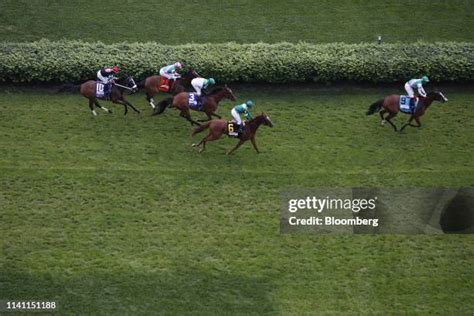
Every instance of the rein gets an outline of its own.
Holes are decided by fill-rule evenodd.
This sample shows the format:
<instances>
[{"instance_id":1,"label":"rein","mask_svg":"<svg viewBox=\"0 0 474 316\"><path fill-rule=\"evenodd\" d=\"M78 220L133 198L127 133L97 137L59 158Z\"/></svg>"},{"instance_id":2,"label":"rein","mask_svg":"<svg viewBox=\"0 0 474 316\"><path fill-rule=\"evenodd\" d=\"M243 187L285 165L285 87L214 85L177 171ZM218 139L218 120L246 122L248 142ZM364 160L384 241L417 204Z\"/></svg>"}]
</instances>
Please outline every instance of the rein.
<instances>
[{"instance_id":1,"label":"rein","mask_svg":"<svg viewBox=\"0 0 474 316\"><path fill-rule=\"evenodd\" d=\"M133 88L130 88L126 86L116 83L114 83L115 86L120 87L126 89L130 91L133 91Z\"/></svg>"}]
</instances>

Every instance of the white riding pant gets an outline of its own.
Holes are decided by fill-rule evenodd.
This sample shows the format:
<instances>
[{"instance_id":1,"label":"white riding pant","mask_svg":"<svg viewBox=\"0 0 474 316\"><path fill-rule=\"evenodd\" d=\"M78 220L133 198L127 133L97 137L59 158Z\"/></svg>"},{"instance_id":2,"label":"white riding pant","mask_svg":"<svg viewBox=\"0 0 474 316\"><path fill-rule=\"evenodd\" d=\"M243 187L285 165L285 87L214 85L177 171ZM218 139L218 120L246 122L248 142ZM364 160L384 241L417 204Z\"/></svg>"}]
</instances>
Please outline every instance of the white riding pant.
<instances>
[{"instance_id":1,"label":"white riding pant","mask_svg":"<svg viewBox=\"0 0 474 316\"><path fill-rule=\"evenodd\" d=\"M204 78L194 78L193 80L192 78L191 84L195 91L198 96L201 96L201 91L203 87L204 83Z\"/></svg>"},{"instance_id":2,"label":"white riding pant","mask_svg":"<svg viewBox=\"0 0 474 316\"><path fill-rule=\"evenodd\" d=\"M415 96L414 90L413 89L408 83L408 81L405 85L405 89L407 93L407 94L410 98L414 98Z\"/></svg>"},{"instance_id":3,"label":"white riding pant","mask_svg":"<svg viewBox=\"0 0 474 316\"><path fill-rule=\"evenodd\" d=\"M231 112L232 118L233 116L233 121L238 124L241 125L242 123L242 121L239 113L234 109L232 109Z\"/></svg>"}]
</instances>

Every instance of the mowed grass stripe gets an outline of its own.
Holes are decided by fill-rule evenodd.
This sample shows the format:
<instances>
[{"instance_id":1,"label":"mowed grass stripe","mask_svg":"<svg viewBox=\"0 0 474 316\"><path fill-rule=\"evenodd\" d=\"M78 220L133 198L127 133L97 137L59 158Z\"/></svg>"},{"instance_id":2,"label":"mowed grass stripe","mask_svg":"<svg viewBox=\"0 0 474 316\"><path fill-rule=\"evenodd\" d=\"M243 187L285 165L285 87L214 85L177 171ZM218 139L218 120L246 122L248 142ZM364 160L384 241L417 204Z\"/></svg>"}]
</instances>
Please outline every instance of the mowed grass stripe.
<instances>
[{"instance_id":1,"label":"mowed grass stripe","mask_svg":"<svg viewBox=\"0 0 474 316\"><path fill-rule=\"evenodd\" d=\"M32 41L44 38L57 40L62 38L111 43L124 41L133 42L154 41L167 44L180 44L192 42L256 42L260 41L273 43L284 41L291 42L306 41L315 43L326 42L375 42L379 34L384 41L412 42L417 40L432 41L473 41L474 35L473 2L468 0L397 2L386 0L341 0L336 3L328 0L320 1L302 0L298 1L238 0L226 2L212 0L195 2L183 0L175 1L102 1L94 4L93 10L88 2L75 1L64 3L56 1L43 2L6 0L0 3L0 40L13 41Z\"/></svg>"}]
</instances>

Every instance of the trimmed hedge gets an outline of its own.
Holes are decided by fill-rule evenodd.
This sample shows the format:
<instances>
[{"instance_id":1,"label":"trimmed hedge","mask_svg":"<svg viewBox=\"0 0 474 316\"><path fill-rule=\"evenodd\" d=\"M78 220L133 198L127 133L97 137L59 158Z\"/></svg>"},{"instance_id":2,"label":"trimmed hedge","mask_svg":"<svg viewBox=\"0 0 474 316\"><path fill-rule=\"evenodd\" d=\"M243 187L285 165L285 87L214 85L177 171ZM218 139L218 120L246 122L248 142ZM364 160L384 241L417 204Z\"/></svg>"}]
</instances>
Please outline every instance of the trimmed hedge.
<instances>
[{"instance_id":1,"label":"trimmed hedge","mask_svg":"<svg viewBox=\"0 0 474 316\"><path fill-rule=\"evenodd\" d=\"M78 82L94 77L97 70L105 65L124 64L126 72L139 79L157 73L161 66L178 61L183 62L186 67L195 69L204 76L212 76L219 81L230 82L258 82L279 83L302 82L331 82L342 81L382 83L403 81L422 74L426 74L436 81L472 81L474 77L474 43L459 43L451 42L400 44L346 44L340 43L328 44L290 43L268 44L263 43L249 44L226 43L222 44L190 44L174 46L164 45L152 42L144 43L119 43L110 45L77 41L56 41L43 40L29 43L0 42L0 82Z\"/></svg>"}]
</instances>

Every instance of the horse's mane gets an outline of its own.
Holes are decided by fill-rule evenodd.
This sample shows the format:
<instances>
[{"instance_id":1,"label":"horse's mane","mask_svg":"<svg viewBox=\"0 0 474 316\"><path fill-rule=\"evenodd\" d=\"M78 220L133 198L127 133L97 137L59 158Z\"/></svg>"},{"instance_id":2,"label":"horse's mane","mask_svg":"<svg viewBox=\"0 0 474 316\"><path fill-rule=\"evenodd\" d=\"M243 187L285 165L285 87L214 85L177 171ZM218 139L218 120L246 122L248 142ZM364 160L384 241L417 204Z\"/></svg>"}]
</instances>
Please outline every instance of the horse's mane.
<instances>
[{"instance_id":1,"label":"horse's mane","mask_svg":"<svg viewBox=\"0 0 474 316\"><path fill-rule=\"evenodd\" d=\"M122 73L124 74L120 74L120 76L118 76L118 80L122 82L128 79L128 78L132 78L132 76L126 73Z\"/></svg>"},{"instance_id":2,"label":"horse's mane","mask_svg":"<svg viewBox=\"0 0 474 316\"><path fill-rule=\"evenodd\" d=\"M215 95L219 93L225 89L223 86L216 86L214 87L209 91L207 95L212 96L210 95Z\"/></svg>"},{"instance_id":3,"label":"horse's mane","mask_svg":"<svg viewBox=\"0 0 474 316\"><path fill-rule=\"evenodd\" d=\"M249 123L259 120L265 116L266 114L262 112L261 114L257 115L249 121Z\"/></svg>"}]
</instances>

